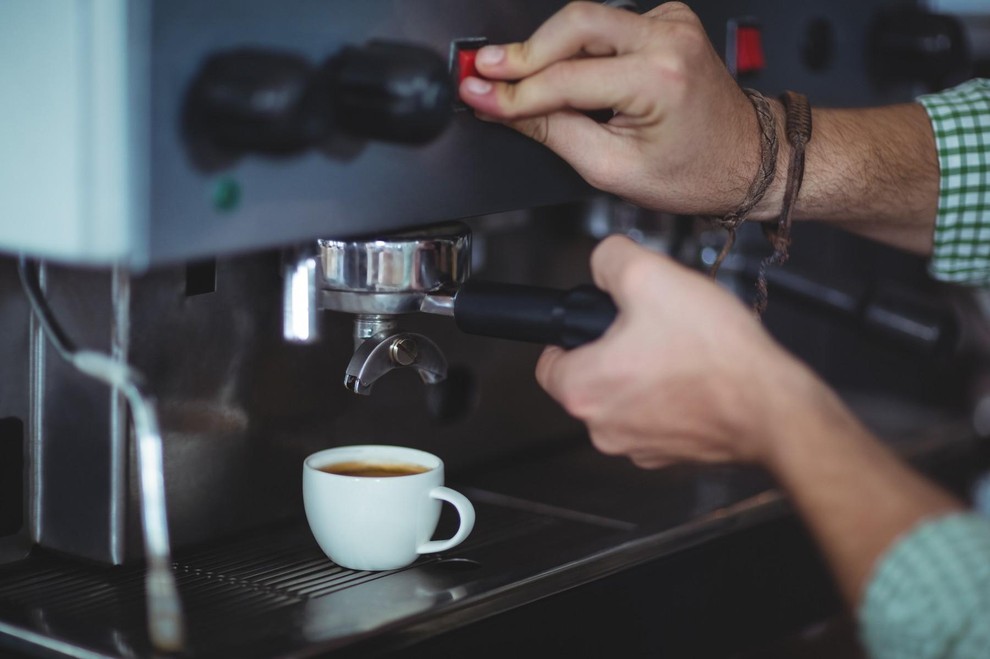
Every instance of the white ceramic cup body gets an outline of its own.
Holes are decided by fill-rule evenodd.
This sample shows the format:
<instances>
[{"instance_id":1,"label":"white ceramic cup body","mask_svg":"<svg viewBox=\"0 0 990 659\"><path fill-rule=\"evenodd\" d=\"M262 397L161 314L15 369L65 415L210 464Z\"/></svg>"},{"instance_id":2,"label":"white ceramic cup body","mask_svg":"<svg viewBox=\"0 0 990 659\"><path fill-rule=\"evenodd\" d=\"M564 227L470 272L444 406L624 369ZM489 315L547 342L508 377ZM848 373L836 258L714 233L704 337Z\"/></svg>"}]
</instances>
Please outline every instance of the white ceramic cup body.
<instances>
[{"instance_id":1,"label":"white ceramic cup body","mask_svg":"<svg viewBox=\"0 0 990 659\"><path fill-rule=\"evenodd\" d=\"M420 554L446 550L462 542L472 530L475 518L473 506L463 495L444 486L444 464L437 456L412 448L384 445L358 445L327 449L310 455L303 463L303 493L306 516L315 538L328 557L340 566L357 570L383 570L396 569L411 564ZM319 468L334 464L353 461L386 464L413 464L428 468L424 473L387 477L349 476L324 472ZM455 505L460 517L460 528L449 540L430 541L439 520L443 500Z\"/></svg>"}]
</instances>

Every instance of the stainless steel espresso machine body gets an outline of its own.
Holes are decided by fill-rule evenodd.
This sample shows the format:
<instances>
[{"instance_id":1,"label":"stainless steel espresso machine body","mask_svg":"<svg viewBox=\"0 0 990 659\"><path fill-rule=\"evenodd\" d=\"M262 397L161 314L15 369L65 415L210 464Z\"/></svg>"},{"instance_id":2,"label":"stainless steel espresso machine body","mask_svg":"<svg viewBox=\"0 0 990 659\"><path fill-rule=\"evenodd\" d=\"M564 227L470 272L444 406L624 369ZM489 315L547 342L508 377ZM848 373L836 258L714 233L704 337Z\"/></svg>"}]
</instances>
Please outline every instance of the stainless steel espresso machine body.
<instances>
[{"instance_id":1,"label":"stainless steel espresso machine body","mask_svg":"<svg viewBox=\"0 0 990 659\"><path fill-rule=\"evenodd\" d=\"M425 130L423 115L404 116L402 108L377 108L378 123L355 120L374 111L375 91L361 87L370 75L378 86L418 84L412 74L433 75L436 58L447 76L450 53L459 41L483 36L494 41L516 39L548 17L561 2L492 2L466 8L455 0L428 2L290 2L276 7L266 1L164 2L118 0L81 3L77 12L59 12L57 2L18 2L4 6L5 56L19 65L5 68L4 88L30 90L11 99L16 127L4 132L22 158L4 158L4 214L31 219L2 229L2 245L71 262L139 267L288 245L320 236L334 237L396 229L505 210L543 206L575 198L588 189L564 163L528 141L475 121L468 112L457 112L448 130ZM304 107L318 91L329 96L310 112ZM445 109L455 104L446 87ZM52 102L39 112L38 97ZM52 140L28 146L29 138Z\"/></svg>"},{"instance_id":2,"label":"stainless steel espresso machine body","mask_svg":"<svg viewBox=\"0 0 990 659\"><path fill-rule=\"evenodd\" d=\"M674 557L698 557L712 571L709 547L788 513L786 502L765 475L752 469L684 466L649 473L592 451L582 428L540 390L531 374L541 343L579 344L600 334L616 310L589 288L587 257L599 237L618 230L700 268L722 237L698 220L645 211L594 191L554 154L505 128L478 121L453 96L461 49L524 38L565 3L561 0L93 0L65 5L57 0L9 0L0 5L0 90L5 89L0 135L0 629L0 647L32 655L145 656L164 648L149 621L163 602L177 604L185 632L180 651L189 656L370 656L453 643L479 653L507 636L497 621L507 619L522 638L532 606ZM771 283L770 330L842 391L875 430L914 458L972 453L974 438L967 396L979 396L972 349L959 365L957 329L973 347L980 332L902 299L908 289L942 312L959 296L927 281L921 261L817 227L800 226L788 274ZM351 443L404 443L435 452L479 511L475 533L457 550L387 574L358 573L336 567L320 553L303 522L299 464L313 450ZM905 101L933 80L952 80L957 59L923 76L875 74L869 46L892 4L844 0L822 4L712 1L692 5L730 63L741 26L761 29L765 67L737 73L741 82L771 93L795 87L823 106ZM750 285L747 264L764 249L757 233L745 231L722 281L745 297ZM39 299L76 351L54 346ZM170 574L177 597L152 577L156 565ZM487 619L496 621L473 639L455 634ZM533 617L550 630L567 606ZM832 275L840 268L870 284L860 288ZM591 638L588 632L569 631L579 648ZM142 400L156 417L142 426ZM148 506L163 497L158 524ZM657 3L619 3L642 12ZM153 538L168 527L164 550Z\"/></svg>"}]
</instances>

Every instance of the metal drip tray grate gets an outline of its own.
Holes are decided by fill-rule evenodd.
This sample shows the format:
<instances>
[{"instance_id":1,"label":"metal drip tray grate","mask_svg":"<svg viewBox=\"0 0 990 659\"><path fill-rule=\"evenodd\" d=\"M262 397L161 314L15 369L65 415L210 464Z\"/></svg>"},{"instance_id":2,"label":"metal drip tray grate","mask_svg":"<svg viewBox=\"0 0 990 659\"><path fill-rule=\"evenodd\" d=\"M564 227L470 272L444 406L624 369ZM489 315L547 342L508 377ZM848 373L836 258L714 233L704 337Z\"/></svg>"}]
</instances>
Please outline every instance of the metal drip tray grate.
<instances>
[{"instance_id":1,"label":"metal drip tray grate","mask_svg":"<svg viewBox=\"0 0 990 659\"><path fill-rule=\"evenodd\" d=\"M189 627L190 639L194 644L209 644L214 631L234 624L238 628L253 627L252 633L264 632L257 624L277 610L399 572L367 572L344 569L330 562L315 543L306 527L293 526L271 530L251 537L183 554L173 563ZM111 568L81 564L41 553L23 562L0 569L0 611L14 612L51 636L64 637L89 636L89 632L112 628L114 641L119 647L125 638L144 640L144 570L140 566ZM125 656L146 651L130 642L116 649ZM417 565L437 560L428 558Z\"/></svg>"},{"instance_id":2,"label":"metal drip tray grate","mask_svg":"<svg viewBox=\"0 0 990 659\"><path fill-rule=\"evenodd\" d=\"M582 539L601 536L603 528L478 502L479 522L470 538L452 554L425 557L405 569L381 572L353 571L330 562L319 548L305 524L286 524L177 554L173 564L187 621L190 656L296 656L346 646L368 636L368 629L393 628L404 620L428 618L469 592L463 585L490 579L492 571L507 576L504 560L519 566L519 558L506 549L506 543L516 547L520 538L547 537L540 545L548 555L535 563L541 570L554 566L562 551L570 550ZM145 656L150 653L145 626L144 571L142 566L108 567L81 563L39 551L21 562L0 567L0 644L6 636L42 636L63 647L67 645L103 656ZM456 520L443 518L436 537L445 537Z\"/></svg>"},{"instance_id":3,"label":"metal drip tray grate","mask_svg":"<svg viewBox=\"0 0 990 659\"><path fill-rule=\"evenodd\" d=\"M182 582L193 580L223 584L233 588L242 589L300 600L317 597L387 575L392 572L377 572L355 571L340 567L329 561L316 544L306 528L291 528L252 539L247 543L228 544L184 555L175 564L175 569Z\"/></svg>"}]
</instances>

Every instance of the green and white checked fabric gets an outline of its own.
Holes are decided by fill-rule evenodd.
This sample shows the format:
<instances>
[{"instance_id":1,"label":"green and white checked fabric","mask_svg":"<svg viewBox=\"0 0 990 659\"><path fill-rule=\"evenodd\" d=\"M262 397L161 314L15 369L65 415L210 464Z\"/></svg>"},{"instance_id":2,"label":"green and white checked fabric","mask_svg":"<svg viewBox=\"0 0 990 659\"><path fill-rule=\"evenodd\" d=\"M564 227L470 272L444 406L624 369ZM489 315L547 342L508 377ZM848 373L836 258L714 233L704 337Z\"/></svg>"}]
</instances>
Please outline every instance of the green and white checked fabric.
<instances>
[{"instance_id":1,"label":"green and white checked fabric","mask_svg":"<svg viewBox=\"0 0 990 659\"><path fill-rule=\"evenodd\" d=\"M926 109L932 122L940 166L940 192L934 236L934 249L929 268L932 275L941 280L990 286L990 79L974 79L946 91L922 96L917 99Z\"/></svg>"},{"instance_id":2,"label":"green and white checked fabric","mask_svg":"<svg viewBox=\"0 0 990 659\"><path fill-rule=\"evenodd\" d=\"M986 659L990 654L990 519L974 512L959 512L924 521L900 539L882 556L866 589L858 614L863 641L873 659Z\"/></svg>"}]
</instances>

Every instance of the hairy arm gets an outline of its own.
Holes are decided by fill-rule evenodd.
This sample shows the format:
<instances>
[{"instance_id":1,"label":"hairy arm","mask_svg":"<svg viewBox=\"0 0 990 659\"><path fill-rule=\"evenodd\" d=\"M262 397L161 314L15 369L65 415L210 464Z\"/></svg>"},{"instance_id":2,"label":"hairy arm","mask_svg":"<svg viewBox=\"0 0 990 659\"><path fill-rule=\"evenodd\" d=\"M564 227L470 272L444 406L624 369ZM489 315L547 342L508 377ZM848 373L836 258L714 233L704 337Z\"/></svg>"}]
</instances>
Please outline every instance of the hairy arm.
<instances>
[{"instance_id":1,"label":"hairy arm","mask_svg":"<svg viewBox=\"0 0 990 659\"><path fill-rule=\"evenodd\" d=\"M612 294L621 312L603 339L570 352L548 347L537 367L537 379L570 413L585 422L595 446L604 453L624 455L646 469L678 461L741 461L765 465L786 489L823 550L850 605L857 605L876 561L893 542L923 520L961 507L961 503L910 469L871 435L813 373L775 344L737 300L701 276L620 238L609 238L596 251L591 264L597 285ZM460 94L482 119L501 122L546 145L571 164L591 184L643 206L682 214L721 215L737 208L758 168L759 136L754 108L720 61L696 16L683 3L669 2L642 16L586 2L571 2L525 42L481 49L476 63L484 78L467 78ZM917 103L861 110L816 109L796 217L824 220L923 255L931 251L940 173L932 133L925 110ZM768 220L779 213L790 152L783 134L783 110L775 105L781 147L776 178L752 218ZM612 120L598 124L583 111L612 108Z\"/></svg>"},{"instance_id":2,"label":"hairy arm","mask_svg":"<svg viewBox=\"0 0 990 659\"><path fill-rule=\"evenodd\" d=\"M855 609L861 603L878 561L895 543L922 522L962 508L961 503L910 468L872 435L843 407L830 391L821 391L796 403L791 402L793 418L777 426L767 462L770 469L789 494L828 562L847 603Z\"/></svg>"},{"instance_id":3,"label":"hairy arm","mask_svg":"<svg viewBox=\"0 0 990 659\"><path fill-rule=\"evenodd\" d=\"M620 311L616 321L599 341L571 351L548 347L537 365L537 380L571 414L585 422L594 445L605 454L624 455L644 469L681 461L756 463L767 468L784 487L820 545L849 604L856 606L878 557L899 537L922 520L961 507L958 501L911 470L866 430L820 379L776 343L738 300L707 278L620 236L604 240L593 254L592 267L597 285L611 293Z\"/></svg>"},{"instance_id":4,"label":"hairy arm","mask_svg":"<svg viewBox=\"0 0 990 659\"><path fill-rule=\"evenodd\" d=\"M817 109L813 111L813 137L807 148L805 176L795 210L795 218L827 221L864 236L923 255L930 255L939 191L939 169L934 138L928 116L921 104L911 103L884 107L849 110L837 109ZM790 151L783 136L776 177L763 201L752 215L753 219L771 219L779 213ZM778 105L777 116L783 117L783 108Z\"/></svg>"},{"instance_id":5,"label":"hairy arm","mask_svg":"<svg viewBox=\"0 0 990 659\"><path fill-rule=\"evenodd\" d=\"M461 84L460 95L484 119L501 122L545 144L570 163L591 184L642 206L682 214L722 215L738 207L757 171L760 147L756 115L751 104L718 57L696 15L680 2L668 2L641 16L587 2L571 2L524 42L483 48L476 59L483 78L468 78ZM934 140L924 109L916 104L857 110L814 110L812 139L808 147L804 183L797 201L796 218L831 221L875 239L923 254L929 253L938 195L939 173ZM783 130L784 110L775 102L781 148L775 181L751 217L766 220L779 215L789 152ZM610 108L616 115L606 123L597 123L582 112Z\"/></svg>"}]
</instances>

